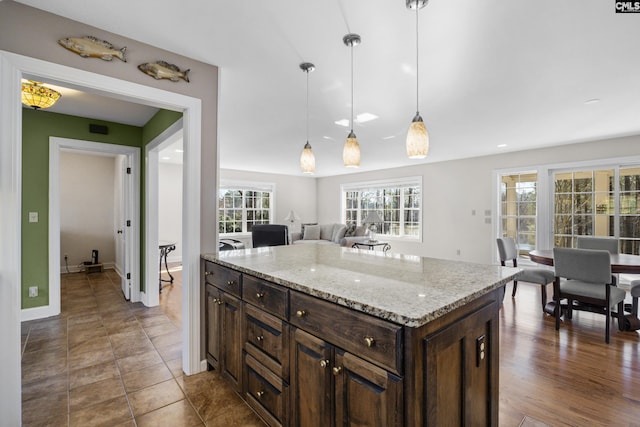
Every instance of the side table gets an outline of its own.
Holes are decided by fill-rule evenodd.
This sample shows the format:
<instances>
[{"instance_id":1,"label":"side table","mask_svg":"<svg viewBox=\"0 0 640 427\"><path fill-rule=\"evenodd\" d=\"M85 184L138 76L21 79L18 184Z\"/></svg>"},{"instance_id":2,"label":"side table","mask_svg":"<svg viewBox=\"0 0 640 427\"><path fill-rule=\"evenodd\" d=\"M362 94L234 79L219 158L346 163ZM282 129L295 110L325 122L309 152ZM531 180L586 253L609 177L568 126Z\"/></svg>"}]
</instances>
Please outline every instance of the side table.
<instances>
[{"instance_id":1,"label":"side table","mask_svg":"<svg viewBox=\"0 0 640 427\"><path fill-rule=\"evenodd\" d=\"M159 292L162 293L162 282L167 282L172 284L174 279L170 272L168 268L167 261L167 255L171 252L176 249L176 243L170 242L160 241L159 244L160 257L159 268L160 272L159 279ZM162 279L162 266L163 260L164 258L165 269L171 280Z\"/></svg>"},{"instance_id":2,"label":"side table","mask_svg":"<svg viewBox=\"0 0 640 427\"><path fill-rule=\"evenodd\" d=\"M357 242L352 245L352 248L356 248L359 249L365 247L369 248L369 250L373 250L377 247L381 247L383 252L387 253L386 252L391 249L390 243L378 241L377 240L375 241L371 241Z\"/></svg>"}]
</instances>

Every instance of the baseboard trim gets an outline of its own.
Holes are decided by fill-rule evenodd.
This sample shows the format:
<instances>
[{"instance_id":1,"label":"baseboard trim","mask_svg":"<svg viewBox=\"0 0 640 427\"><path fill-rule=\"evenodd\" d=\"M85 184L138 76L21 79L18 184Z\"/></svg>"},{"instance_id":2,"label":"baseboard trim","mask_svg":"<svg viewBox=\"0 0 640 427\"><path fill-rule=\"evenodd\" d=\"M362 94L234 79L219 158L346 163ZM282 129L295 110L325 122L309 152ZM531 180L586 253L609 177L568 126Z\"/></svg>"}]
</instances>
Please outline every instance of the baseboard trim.
<instances>
[{"instance_id":1,"label":"baseboard trim","mask_svg":"<svg viewBox=\"0 0 640 427\"><path fill-rule=\"evenodd\" d=\"M43 306L31 308L21 309L21 320L22 322L26 321L35 320L41 319L58 315L59 313L54 312L53 308L49 305Z\"/></svg>"},{"instance_id":2,"label":"baseboard trim","mask_svg":"<svg viewBox=\"0 0 640 427\"><path fill-rule=\"evenodd\" d=\"M61 267L60 265L60 270L61 274L70 274L75 273L83 272L84 268L83 267L79 265L69 266L68 271L69 269L68 273L67 272L67 267L63 265ZM118 270L117 270L114 262L106 262L108 263L103 263L103 267L105 270L110 269L114 270L121 276L122 276Z\"/></svg>"}]
</instances>

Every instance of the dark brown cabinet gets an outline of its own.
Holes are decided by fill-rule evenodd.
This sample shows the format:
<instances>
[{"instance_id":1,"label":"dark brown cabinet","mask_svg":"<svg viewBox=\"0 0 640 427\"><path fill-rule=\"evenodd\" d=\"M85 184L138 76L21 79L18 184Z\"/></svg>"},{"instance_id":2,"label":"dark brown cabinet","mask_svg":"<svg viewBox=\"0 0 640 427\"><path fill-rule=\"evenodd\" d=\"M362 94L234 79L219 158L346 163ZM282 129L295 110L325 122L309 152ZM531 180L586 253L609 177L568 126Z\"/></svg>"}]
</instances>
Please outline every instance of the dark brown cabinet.
<instances>
[{"instance_id":1,"label":"dark brown cabinet","mask_svg":"<svg viewBox=\"0 0 640 427\"><path fill-rule=\"evenodd\" d=\"M402 378L388 372L381 368L299 329L295 329L293 333L291 388L293 426L299 427L308 426L404 426L403 419Z\"/></svg>"},{"instance_id":2,"label":"dark brown cabinet","mask_svg":"<svg viewBox=\"0 0 640 427\"><path fill-rule=\"evenodd\" d=\"M230 380L242 397L269 426L317 427L368 426L498 426L499 351L498 316L503 288L497 288L417 327L404 326L209 262L205 262L206 321L207 361Z\"/></svg>"},{"instance_id":3,"label":"dark brown cabinet","mask_svg":"<svg viewBox=\"0 0 640 427\"><path fill-rule=\"evenodd\" d=\"M242 341L242 304L240 299L233 294L240 295L241 275L232 270L213 264L207 263L205 275L207 302L206 318L207 360L210 365L230 380L235 389L239 391L242 383L242 355L241 351ZM219 289L224 286L225 290Z\"/></svg>"}]
</instances>

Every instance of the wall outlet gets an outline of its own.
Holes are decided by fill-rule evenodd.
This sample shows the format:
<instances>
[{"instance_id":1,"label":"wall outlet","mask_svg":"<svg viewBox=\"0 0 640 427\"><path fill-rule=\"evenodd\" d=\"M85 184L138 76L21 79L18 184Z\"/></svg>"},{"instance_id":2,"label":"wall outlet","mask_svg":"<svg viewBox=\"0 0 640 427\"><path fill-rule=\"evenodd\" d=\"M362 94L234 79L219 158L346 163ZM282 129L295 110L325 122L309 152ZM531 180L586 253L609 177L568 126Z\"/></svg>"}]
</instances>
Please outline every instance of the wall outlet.
<instances>
[{"instance_id":1,"label":"wall outlet","mask_svg":"<svg viewBox=\"0 0 640 427\"><path fill-rule=\"evenodd\" d=\"M38 296L38 287L36 286L32 286L30 287L29 288L29 297L33 298Z\"/></svg>"},{"instance_id":2,"label":"wall outlet","mask_svg":"<svg viewBox=\"0 0 640 427\"><path fill-rule=\"evenodd\" d=\"M28 219L30 223L37 223L38 221L38 212L29 212L28 215Z\"/></svg>"}]
</instances>

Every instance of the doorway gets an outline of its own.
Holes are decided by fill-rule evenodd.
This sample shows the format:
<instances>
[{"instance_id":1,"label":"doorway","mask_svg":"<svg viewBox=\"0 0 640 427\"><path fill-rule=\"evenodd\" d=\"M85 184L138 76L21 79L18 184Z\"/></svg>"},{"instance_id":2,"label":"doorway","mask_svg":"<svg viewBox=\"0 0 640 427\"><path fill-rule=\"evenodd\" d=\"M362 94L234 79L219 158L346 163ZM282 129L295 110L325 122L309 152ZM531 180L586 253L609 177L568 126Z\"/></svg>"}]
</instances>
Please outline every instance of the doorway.
<instances>
[{"instance_id":1,"label":"doorway","mask_svg":"<svg viewBox=\"0 0 640 427\"><path fill-rule=\"evenodd\" d=\"M3 284L0 288L0 322L3 326L2 336L5 349L2 353L3 363L0 367L0 375L4 380L0 392L0 409L8 420L20 420L21 394L20 329L21 311L21 225L23 220L21 212L22 170L22 107L20 102L21 78L25 75L38 76L100 94L134 102L141 102L161 108L183 112L184 122L184 182L183 209L184 214L183 279L187 285L182 287L183 297L183 371L189 375L203 370L200 349L200 293L198 284L200 280L200 249L201 127L202 119L200 99L78 69L0 50L0 143L0 235L0 268Z\"/></svg>"},{"instance_id":2,"label":"doorway","mask_svg":"<svg viewBox=\"0 0 640 427\"><path fill-rule=\"evenodd\" d=\"M135 166L140 164L140 148L55 137L51 137L49 147L49 289L50 295L48 313L38 312L44 317L60 314L60 241L61 224L60 213L60 156L63 151L111 156L124 156L124 168L130 170L130 174L124 173L119 177L121 184L119 189L122 213L126 218L123 224L116 225L114 232L117 236L122 235L122 246L124 250L121 257L123 261L122 286L125 297L129 297L133 302L140 301L139 282L140 275L139 270L140 235L138 221L131 221L130 218L139 218L140 173L139 168Z\"/></svg>"}]
</instances>

